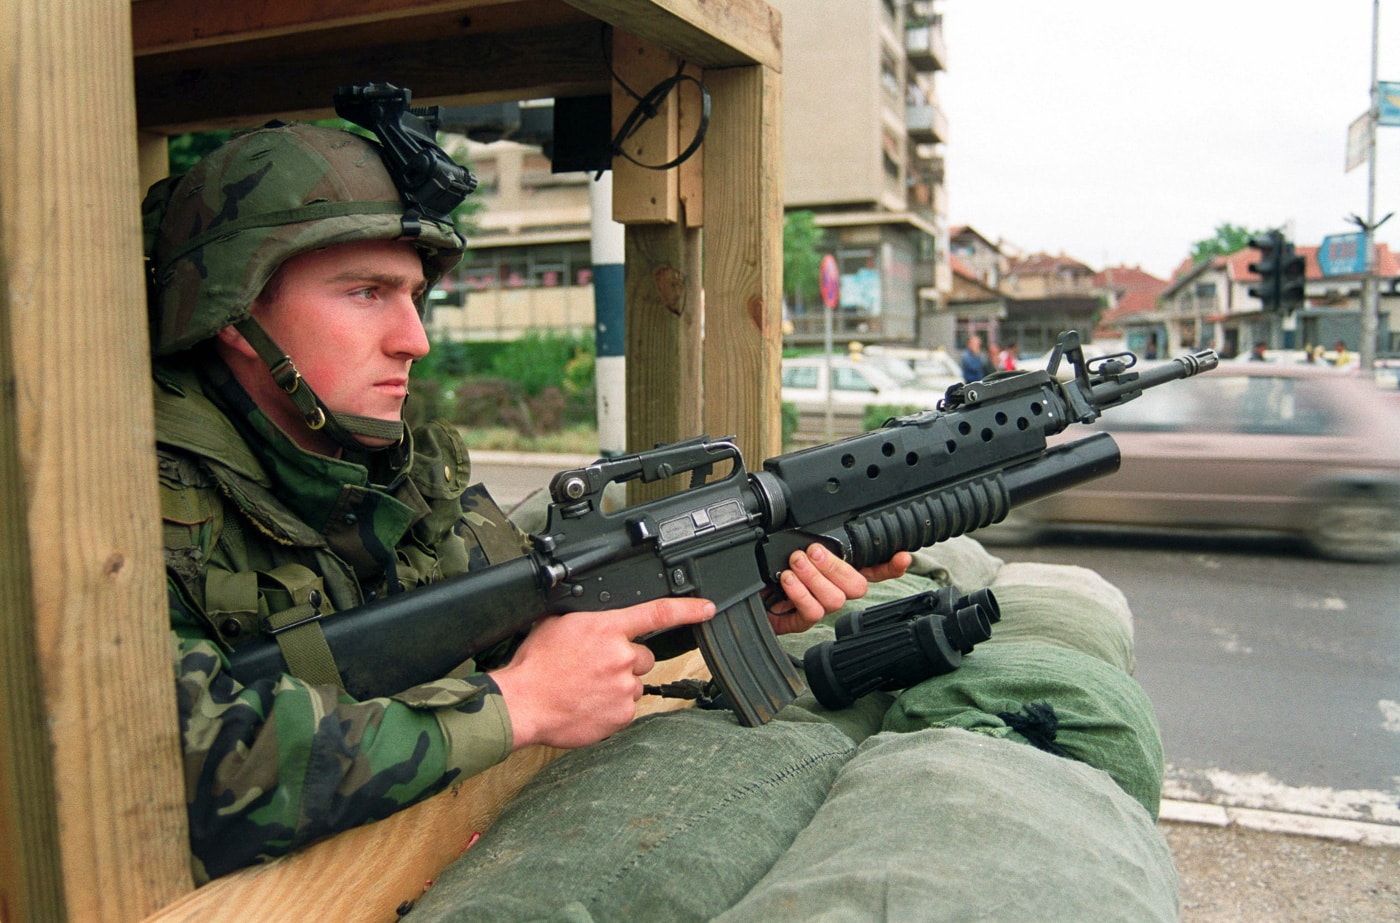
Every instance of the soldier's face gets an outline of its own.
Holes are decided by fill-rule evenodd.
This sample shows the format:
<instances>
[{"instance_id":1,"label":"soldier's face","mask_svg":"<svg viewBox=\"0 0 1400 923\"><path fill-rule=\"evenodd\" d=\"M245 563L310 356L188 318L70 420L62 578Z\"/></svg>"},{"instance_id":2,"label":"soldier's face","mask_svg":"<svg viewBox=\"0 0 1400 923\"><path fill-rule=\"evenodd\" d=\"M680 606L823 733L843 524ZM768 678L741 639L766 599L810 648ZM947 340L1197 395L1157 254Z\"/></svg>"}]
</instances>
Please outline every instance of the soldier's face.
<instances>
[{"instance_id":1,"label":"soldier's face","mask_svg":"<svg viewBox=\"0 0 1400 923\"><path fill-rule=\"evenodd\" d=\"M396 422L408 392L408 375L412 362L428 353L429 345L418 310L427 288L419 255L409 243L396 241L363 241L298 255L282 265L252 311L271 338L289 355L307 383L331 410ZM294 437L306 431L304 426L281 424ZM366 437L361 440L370 445L386 444ZM286 409L293 405L281 394ZM301 419L292 407L293 420Z\"/></svg>"}]
</instances>

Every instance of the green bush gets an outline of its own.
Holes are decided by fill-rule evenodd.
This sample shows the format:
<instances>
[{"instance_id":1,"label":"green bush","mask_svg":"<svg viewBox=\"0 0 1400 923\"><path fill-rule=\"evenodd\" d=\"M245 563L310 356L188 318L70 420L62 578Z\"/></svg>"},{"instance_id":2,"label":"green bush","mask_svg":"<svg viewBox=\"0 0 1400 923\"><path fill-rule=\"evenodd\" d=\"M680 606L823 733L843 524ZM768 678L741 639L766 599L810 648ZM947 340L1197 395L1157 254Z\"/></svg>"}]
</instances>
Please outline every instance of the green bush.
<instances>
[{"instance_id":1,"label":"green bush","mask_svg":"<svg viewBox=\"0 0 1400 923\"><path fill-rule=\"evenodd\" d=\"M593 335L580 336L548 333L531 333L512 343L435 343L427 356L413 364L410 400L405 414L413 426L428 419L442 418L466 427L506 427L532 438L568 427L594 423L596 397Z\"/></svg>"},{"instance_id":2,"label":"green bush","mask_svg":"<svg viewBox=\"0 0 1400 923\"><path fill-rule=\"evenodd\" d=\"M797 430L799 422L799 415L794 403L782 402L780 409L780 428L782 444L785 450L792 442L792 438Z\"/></svg>"},{"instance_id":3,"label":"green bush","mask_svg":"<svg viewBox=\"0 0 1400 923\"><path fill-rule=\"evenodd\" d=\"M862 427L865 432L881 428L886 421L893 417L905 415L918 412L927 408L904 405L869 405L865 408L862 420Z\"/></svg>"}]
</instances>

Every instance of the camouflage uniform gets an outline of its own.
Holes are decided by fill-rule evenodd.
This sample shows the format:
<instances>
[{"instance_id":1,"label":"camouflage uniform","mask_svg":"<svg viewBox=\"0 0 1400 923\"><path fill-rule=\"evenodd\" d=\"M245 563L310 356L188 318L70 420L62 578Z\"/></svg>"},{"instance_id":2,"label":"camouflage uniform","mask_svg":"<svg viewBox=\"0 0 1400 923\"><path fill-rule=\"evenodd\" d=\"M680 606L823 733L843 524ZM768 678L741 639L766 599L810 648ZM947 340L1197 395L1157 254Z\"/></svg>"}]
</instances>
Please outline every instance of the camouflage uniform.
<instances>
[{"instance_id":1,"label":"camouflage uniform","mask_svg":"<svg viewBox=\"0 0 1400 923\"><path fill-rule=\"evenodd\" d=\"M428 423L388 450L349 452L339 459L304 451L263 414L205 342L225 325L246 319L253 300L280 264L296 253L361 239L403 239L409 218L371 142L344 132L295 126L256 131L224 145L186 178L156 184L146 204L156 364L155 398L166 559L192 847L200 880L287 852L321 836L387 816L501 760L513 747L510 722L496 684L470 668L387 698L359 702L344 693L316 620L277 634L292 675L244 686L230 675L227 651L261 631L344 609L520 553L523 541L483 494L466 488L470 467L460 436L445 425ZM416 237L430 285L461 254L456 232L414 214Z\"/></svg>"}]
</instances>

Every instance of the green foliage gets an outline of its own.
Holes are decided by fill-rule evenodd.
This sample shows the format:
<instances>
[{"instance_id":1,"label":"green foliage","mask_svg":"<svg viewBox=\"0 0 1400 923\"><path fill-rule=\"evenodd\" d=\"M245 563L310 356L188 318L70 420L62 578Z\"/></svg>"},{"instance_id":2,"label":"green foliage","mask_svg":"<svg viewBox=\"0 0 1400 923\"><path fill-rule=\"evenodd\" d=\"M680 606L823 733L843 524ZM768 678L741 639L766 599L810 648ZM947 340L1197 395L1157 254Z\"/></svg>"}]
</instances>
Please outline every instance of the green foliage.
<instances>
[{"instance_id":1,"label":"green foliage","mask_svg":"<svg viewBox=\"0 0 1400 923\"><path fill-rule=\"evenodd\" d=\"M550 386L579 387L592 385L594 343L591 331L583 336L550 331L540 332L532 331L514 342L496 357L493 367L495 375L520 383L527 394L534 396Z\"/></svg>"},{"instance_id":2,"label":"green foliage","mask_svg":"<svg viewBox=\"0 0 1400 923\"><path fill-rule=\"evenodd\" d=\"M794 211L785 215L783 231L783 292L792 304L806 304L815 299L819 288L820 265L822 257L820 250L824 233L815 223L815 214L810 211Z\"/></svg>"},{"instance_id":3,"label":"green foliage","mask_svg":"<svg viewBox=\"0 0 1400 923\"><path fill-rule=\"evenodd\" d=\"M1224 222L1216 226L1214 236L1197 241L1192 245L1190 256L1192 263L1196 265L1217 256L1226 256L1248 247L1251 239L1265 233L1260 230L1251 230L1243 226Z\"/></svg>"},{"instance_id":4,"label":"green foliage","mask_svg":"<svg viewBox=\"0 0 1400 923\"><path fill-rule=\"evenodd\" d=\"M407 418L414 426L427 419L442 418L467 428L509 428L530 439L571 427L593 423L596 412L594 344L591 333L583 336L532 332L514 342L485 344L447 342L434 344L428 355L413 365Z\"/></svg>"},{"instance_id":5,"label":"green foliage","mask_svg":"<svg viewBox=\"0 0 1400 923\"><path fill-rule=\"evenodd\" d=\"M173 136L168 139L167 146L169 175L178 176L187 172L196 164L235 133L231 131L211 131Z\"/></svg>"},{"instance_id":6,"label":"green foliage","mask_svg":"<svg viewBox=\"0 0 1400 923\"><path fill-rule=\"evenodd\" d=\"M797 431L799 423L799 414L795 405L790 402L783 402L780 407L780 422L781 444L785 449L791 444L793 436Z\"/></svg>"},{"instance_id":7,"label":"green foliage","mask_svg":"<svg viewBox=\"0 0 1400 923\"><path fill-rule=\"evenodd\" d=\"M893 417L901 416L918 412L928 408L904 405L867 405L864 409L862 420L862 427L864 431L870 431L881 428L886 421Z\"/></svg>"}]
</instances>

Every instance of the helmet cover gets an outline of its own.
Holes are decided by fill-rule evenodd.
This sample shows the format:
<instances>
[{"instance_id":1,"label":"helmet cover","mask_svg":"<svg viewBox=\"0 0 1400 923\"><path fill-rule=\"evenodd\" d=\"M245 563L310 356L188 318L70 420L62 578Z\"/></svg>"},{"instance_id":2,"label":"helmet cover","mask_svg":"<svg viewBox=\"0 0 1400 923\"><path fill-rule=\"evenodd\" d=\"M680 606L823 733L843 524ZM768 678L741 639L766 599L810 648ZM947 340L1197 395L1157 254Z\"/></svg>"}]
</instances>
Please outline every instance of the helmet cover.
<instances>
[{"instance_id":1,"label":"helmet cover","mask_svg":"<svg viewBox=\"0 0 1400 923\"><path fill-rule=\"evenodd\" d=\"M152 343L156 356L178 352L213 337L222 328L248 318L254 301L283 262L299 254L345 243L368 240L408 240L419 249L430 288L460 259L466 243L451 225L417 213L406 205L385 166L375 141L349 131L306 125L278 125L261 128L230 139L183 176L152 185L143 207L151 281Z\"/></svg>"}]
</instances>

